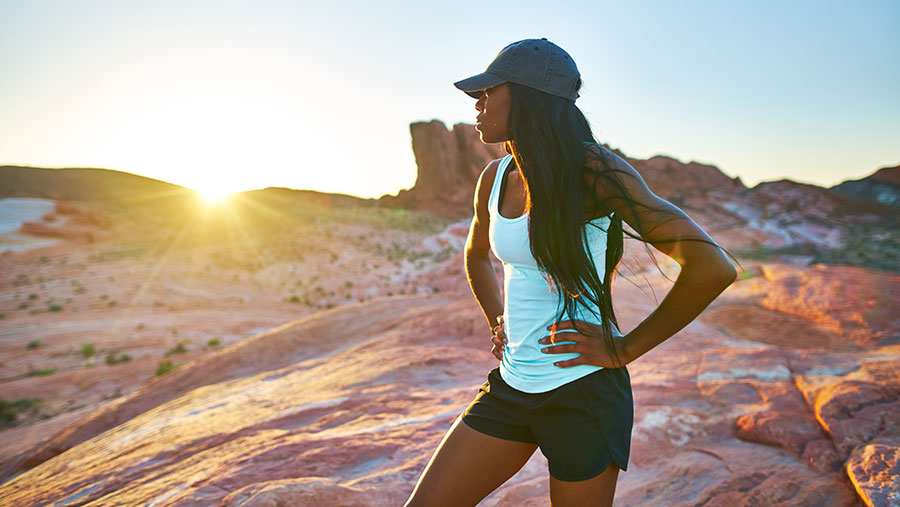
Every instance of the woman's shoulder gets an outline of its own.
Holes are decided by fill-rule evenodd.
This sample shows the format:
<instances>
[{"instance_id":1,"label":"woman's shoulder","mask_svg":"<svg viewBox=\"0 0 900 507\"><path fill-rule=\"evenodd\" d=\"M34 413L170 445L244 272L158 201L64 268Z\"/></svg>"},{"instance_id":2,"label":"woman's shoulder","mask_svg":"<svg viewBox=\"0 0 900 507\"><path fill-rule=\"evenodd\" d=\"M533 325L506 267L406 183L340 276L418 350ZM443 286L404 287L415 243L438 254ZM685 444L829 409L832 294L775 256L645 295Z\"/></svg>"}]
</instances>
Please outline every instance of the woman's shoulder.
<instances>
[{"instance_id":1,"label":"woman's shoulder","mask_svg":"<svg viewBox=\"0 0 900 507\"><path fill-rule=\"evenodd\" d=\"M503 158L499 158L491 161L485 166L481 173L479 180L488 180L484 183L492 184L493 180L496 176L497 171L501 162L502 162Z\"/></svg>"},{"instance_id":2,"label":"woman's shoulder","mask_svg":"<svg viewBox=\"0 0 900 507\"><path fill-rule=\"evenodd\" d=\"M489 191L495 180L500 166L507 156L504 156L489 162L482 171L479 177L478 186L487 186Z\"/></svg>"},{"instance_id":3,"label":"woman's shoulder","mask_svg":"<svg viewBox=\"0 0 900 507\"><path fill-rule=\"evenodd\" d=\"M476 200L486 204L488 201L492 192L494 183L501 163L505 157L501 157L488 163L482 171L476 184Z\"/></svg>"}]
</instances>

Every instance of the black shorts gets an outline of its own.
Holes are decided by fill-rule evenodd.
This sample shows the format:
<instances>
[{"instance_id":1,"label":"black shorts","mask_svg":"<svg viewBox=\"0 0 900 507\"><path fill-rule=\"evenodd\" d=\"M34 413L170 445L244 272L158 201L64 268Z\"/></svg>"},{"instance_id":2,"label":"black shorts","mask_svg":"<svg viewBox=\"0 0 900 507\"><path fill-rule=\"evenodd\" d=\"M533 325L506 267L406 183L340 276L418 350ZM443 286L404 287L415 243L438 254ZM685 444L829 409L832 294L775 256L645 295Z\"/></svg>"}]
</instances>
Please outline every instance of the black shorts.
<instances>
[{"instance_id":1,"label":"black shorts","mask_svg":"<svg viewBox=\"0 0 900 507\"><path fill-rule=\"evenodd\" d=\"M502 379L498 367L490 371L478 394L463 413L462 420L469 426L485 434L509 440L538 444L549 464L549 473L556 479L566 481L579 481L589 479L601 473L613 462L623 471L627 469L633 422L633 400L629 373L625 366L598 370L550 391L539 393L522 392L510 386Z\"/></svg>"}]
</instances>

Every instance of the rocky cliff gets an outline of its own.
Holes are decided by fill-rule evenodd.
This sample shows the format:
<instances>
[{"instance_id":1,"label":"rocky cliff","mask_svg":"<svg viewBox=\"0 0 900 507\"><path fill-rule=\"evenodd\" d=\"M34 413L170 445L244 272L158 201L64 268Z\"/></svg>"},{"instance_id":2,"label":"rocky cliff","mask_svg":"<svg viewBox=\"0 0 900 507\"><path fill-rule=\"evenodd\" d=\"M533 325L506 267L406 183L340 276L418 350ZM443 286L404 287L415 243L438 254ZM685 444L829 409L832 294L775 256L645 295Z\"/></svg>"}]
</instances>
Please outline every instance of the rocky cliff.
<instances>
[{"instance_id":1,"label":"rocky cliff","mask_svg":"<svg viewBox=\"0 0 900 507\"><path fill-rule=\"evenodd\" d=\"M884 168L866 178L826 188L785 179L760 183L749 189L736 177L729 177L714 165L680 161L660 154L647 160L629 157L620 150L605 145L636 169L654 193L678 206L706 230L723 246L749 256L762 257L774 254L805 257L807 261L865 265L873 268L900 271L900 221L892 204L900 203L900 167ZM411 123L412 144L418 167L418 176L415 187L378 200L379 205L425 211L444 218L463 219L472 216L474 191L479 174L490 161L506 155L502 144L484 145L473 125L460 123L449 130L439 121Z\"/></svg>"},{"instance_id":2,"label":"rocky cliff","mask_svg":"<svg viewBox=\"0 0 900 507\"><path fill-rule=\"evenodd\" d=\"M489 162L506 155L502 144L487 145L481 142L479 135L472 125L460 123L448 130L442 121L434 120L428 122L418 122L410 125L413 149L418 169L417 181L413 188L401 190L396 196L384 196L380 200L380 205L427 211L443 218L459 218L472 215L474 190L479 175Z\"/></svg>"}]
</instances>

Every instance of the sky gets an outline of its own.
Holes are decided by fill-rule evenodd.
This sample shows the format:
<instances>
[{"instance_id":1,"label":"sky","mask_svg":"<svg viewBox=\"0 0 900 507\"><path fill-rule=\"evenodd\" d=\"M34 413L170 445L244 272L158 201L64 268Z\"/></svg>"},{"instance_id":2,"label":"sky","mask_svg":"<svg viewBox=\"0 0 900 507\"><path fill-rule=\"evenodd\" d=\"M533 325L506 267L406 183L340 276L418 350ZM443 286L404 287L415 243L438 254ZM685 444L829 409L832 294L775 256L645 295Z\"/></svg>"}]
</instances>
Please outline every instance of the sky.
<instances>
[{"instance_id":1,"label":"sky","mask_svg":"<svg viewBox=\"0 0 900 507\"><path fill-rule=\"evenodd\" d=\"M783 178L825 186L867 176L879 168L900 163L900 1L681 1L485 2L474 4L429 1L331 2L155 0L151 2L77 0L0 0L0 164L45 167L100 167L131 172L215 194L274 186L377 197L414 186L417 172L409 130L412 122L475 123L474 100L454 88L451 83L483 71L502 48L515 40L545 37L566 49L578 65L584 84L577 104L591 122L596 139L638 159L658 155L711 164L748 186Z\"/></svg>"}]
</instances>

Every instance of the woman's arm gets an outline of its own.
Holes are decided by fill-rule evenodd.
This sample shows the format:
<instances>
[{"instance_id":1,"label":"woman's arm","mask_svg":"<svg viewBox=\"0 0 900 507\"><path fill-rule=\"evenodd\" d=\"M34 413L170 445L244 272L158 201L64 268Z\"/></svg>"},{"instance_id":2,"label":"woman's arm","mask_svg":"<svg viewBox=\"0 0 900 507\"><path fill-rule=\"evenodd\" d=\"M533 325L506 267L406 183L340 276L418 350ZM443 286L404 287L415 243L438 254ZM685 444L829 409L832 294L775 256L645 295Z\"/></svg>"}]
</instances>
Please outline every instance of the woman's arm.
<instances>
[{"instance_id":1,"label":"woman's arm","mask_svg":"<svg viewBox=\"0 0 900 507\"><path fill-rule=\"evenodd\" d=\"M594 179L593 186L598 198L653 246L680 264L681 270L672 288L656 309L624 338L624 359L631 362L669 338L693 320L736 279L737 273L732 263L707 233L679 208L654 194L634 168L619 156L612 154L615 161L612 168ZM632 201L631 207L623 195L623 189ZM588 163L598 164L594 157L588 156ZM599 164L594 169L605 171ZM603 149L592 145L591 150ZM703 239L711 243L691 239Z\"/></svg>"},{"instance_id":2,"label":"woman's arm","mask_svg":"<svg viewBox=\"0 0 900 507\"><path fill-rule=\"evenodd\" d=\"M465 248L465 269L471 289L491 328L499 324L498 318L503 312L503 303L501 294L489 255L490 249L489 231L490 221L488 202L498 167L498 161L493 161L482 172L477 183L474 200L475 215L471 224Z\"/></svg>"}]
</instances>

